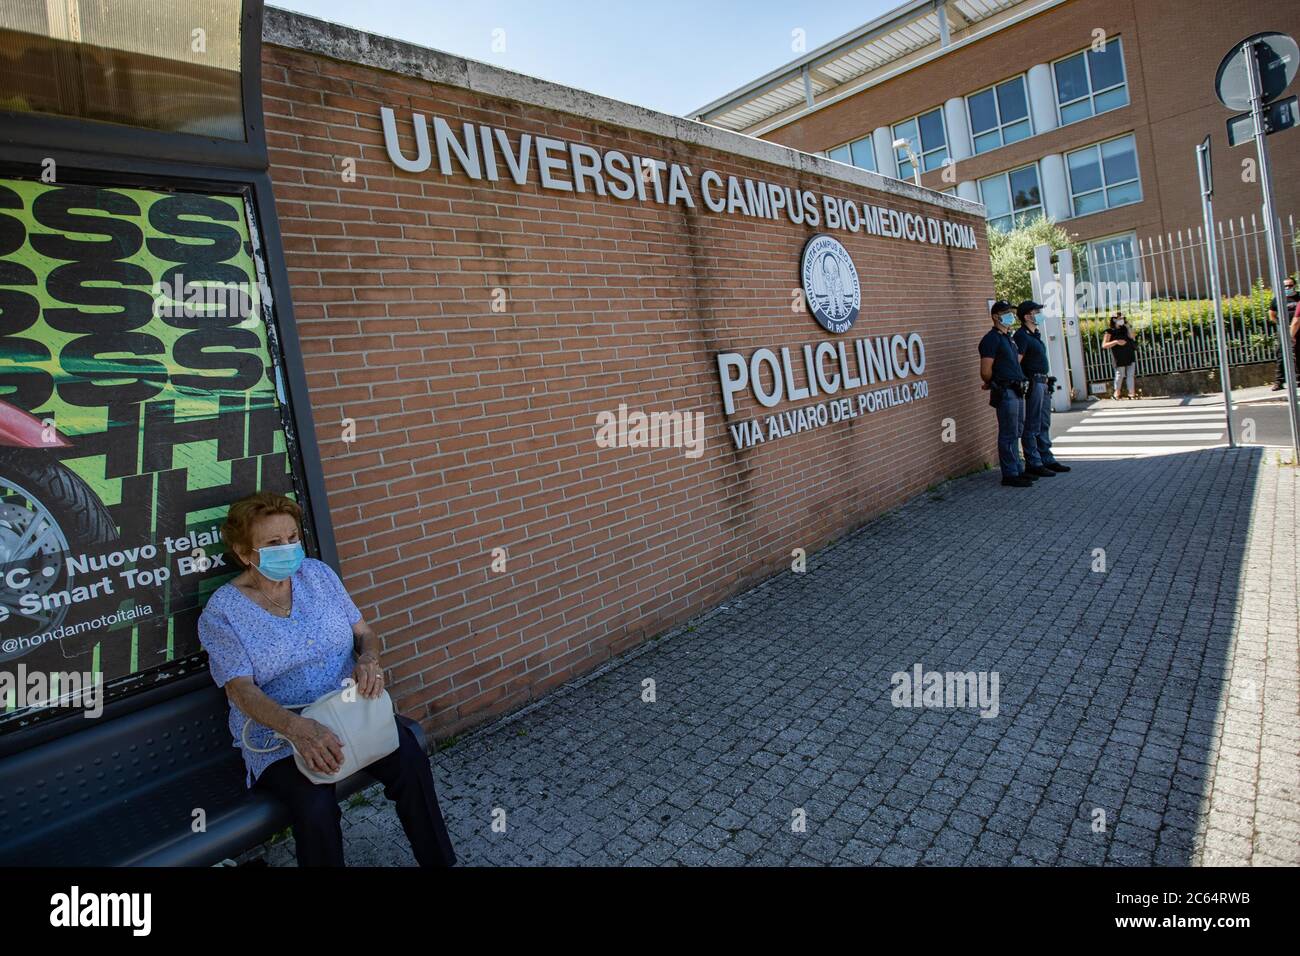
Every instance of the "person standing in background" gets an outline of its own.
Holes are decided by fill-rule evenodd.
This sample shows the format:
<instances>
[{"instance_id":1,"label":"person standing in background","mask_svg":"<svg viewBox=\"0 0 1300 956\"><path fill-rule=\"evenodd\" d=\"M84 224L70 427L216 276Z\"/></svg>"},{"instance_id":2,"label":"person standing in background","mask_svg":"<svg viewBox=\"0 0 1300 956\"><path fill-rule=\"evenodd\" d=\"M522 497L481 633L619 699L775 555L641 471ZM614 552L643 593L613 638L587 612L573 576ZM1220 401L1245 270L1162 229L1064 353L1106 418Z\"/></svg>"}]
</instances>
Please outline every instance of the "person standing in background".
<instances>
[{"instance_id":1,"label":"person standing in background","mask_svg":"<svg viewBox=\"0 0 1300 956\"><path fill-rule=\"evenodd\" d=\"M1121 386L1126 381L1129 400L1135 398L1135 369L1137 345L1137 337L1130 331L1123 312L1118 312L1109 319L1109 326L1105 333L1102 349L1110 351L1115 367L1113 386L1113 398L1119 400Z\"/></svg>"},{"instance_id":2,"label":"person standing in background","mask_svg":"<svg viewBox=\"0 0 1300 956\"><path fill-rule=\"evenodd\" d=\"M1295 279L1288 275L1284 280L1284 289L1285 307L1282 311L1291 321L1291 337L1295 355L1300 356L1300 346L1297 346L1297 335L1300 330L1300 321L1296 317L1300 312L1300 293L1297 289ZM1275 381L1270 389L1274 391L1282 390L1285 386L1284 362L1280 352L1276 367ZM1270 330L1276 335L1279 312L1276 298L1270 299L1269 310ZM1300 371L1300 363L1295 366Z\"/></svg>"}]
</instances>

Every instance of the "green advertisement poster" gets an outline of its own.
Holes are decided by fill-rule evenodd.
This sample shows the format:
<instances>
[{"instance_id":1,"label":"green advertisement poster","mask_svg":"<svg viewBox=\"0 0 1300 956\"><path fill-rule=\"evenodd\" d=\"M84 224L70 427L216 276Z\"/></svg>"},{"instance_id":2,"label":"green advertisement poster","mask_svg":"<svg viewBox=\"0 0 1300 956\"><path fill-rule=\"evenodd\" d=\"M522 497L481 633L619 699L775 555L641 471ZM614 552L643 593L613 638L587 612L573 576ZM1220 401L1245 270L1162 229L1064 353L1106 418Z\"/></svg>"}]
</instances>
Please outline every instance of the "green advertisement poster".
<instances>
[{"instance_id":1,"label":"green advertisement poster","mask_svg":"<svg viewBox=\"0 0 1300 956\"><path fill-rule=\"evenodd\" d=\"M0 178L0 668L101 674L110 697L151 684L199 653L195 624L208 595L238 571L220 541L218 530L230 503L259 488L294 494L257 256L245 197L82 185L56 185ZM35 716L16 707L11 697L0 701L0 733L23 726Z\"/></svg>"}]
</instances>

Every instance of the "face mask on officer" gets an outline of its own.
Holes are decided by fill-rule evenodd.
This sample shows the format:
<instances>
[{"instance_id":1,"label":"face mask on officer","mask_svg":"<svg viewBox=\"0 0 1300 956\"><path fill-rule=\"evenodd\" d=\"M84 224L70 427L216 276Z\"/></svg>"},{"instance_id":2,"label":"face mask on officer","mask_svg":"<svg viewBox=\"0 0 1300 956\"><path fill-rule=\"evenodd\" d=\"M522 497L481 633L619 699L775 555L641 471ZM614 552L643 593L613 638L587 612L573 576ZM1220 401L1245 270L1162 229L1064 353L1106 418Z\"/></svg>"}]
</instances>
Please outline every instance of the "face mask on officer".
<instances>
[{"instance_id":1,"label":"face mask on officer","mask_svg":"<svg viewBox=\"0 0 1300 956\"><path fill-rule=\"evenodd\" d=\"M1007 312L1001 314L999 317L999 322L1002 327L1007 328L1013 327L1015 322L1015 316L1013 312Z\"/></svg>"}]
</instances>

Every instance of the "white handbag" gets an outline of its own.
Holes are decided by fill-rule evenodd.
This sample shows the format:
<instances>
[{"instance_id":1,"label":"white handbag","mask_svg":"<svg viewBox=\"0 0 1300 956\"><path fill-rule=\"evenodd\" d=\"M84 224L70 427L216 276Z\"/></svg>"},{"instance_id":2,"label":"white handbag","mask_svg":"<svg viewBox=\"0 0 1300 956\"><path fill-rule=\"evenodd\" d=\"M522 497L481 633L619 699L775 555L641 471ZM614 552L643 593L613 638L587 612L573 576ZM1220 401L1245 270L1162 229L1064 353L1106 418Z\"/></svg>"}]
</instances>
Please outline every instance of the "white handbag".
<instances>
[{"instance_id":1,"label":"white handbag","mask_svg":"<svg viewBox=\"0 0 1300 956\"><path fill-rule=\"evenodd\" d=\"M315 783L326 784L338 782L398 749L400 743L393 702L385 689L375 698L364 698L354 685L325 693L311 704L290 706L285 709L300 710L302 716L316 721L331 730L343 744L343 758L339 771L333 774L323 774L312 769L294 747L294 760L301 773ZM246 719L242 732L243 745L251 753L270 753L292 743L283 734L274 733L282 742L270 747L258 748L251 745L248 739L248 730L253 721L251 717Z\"/></svg>"}]
</instances>

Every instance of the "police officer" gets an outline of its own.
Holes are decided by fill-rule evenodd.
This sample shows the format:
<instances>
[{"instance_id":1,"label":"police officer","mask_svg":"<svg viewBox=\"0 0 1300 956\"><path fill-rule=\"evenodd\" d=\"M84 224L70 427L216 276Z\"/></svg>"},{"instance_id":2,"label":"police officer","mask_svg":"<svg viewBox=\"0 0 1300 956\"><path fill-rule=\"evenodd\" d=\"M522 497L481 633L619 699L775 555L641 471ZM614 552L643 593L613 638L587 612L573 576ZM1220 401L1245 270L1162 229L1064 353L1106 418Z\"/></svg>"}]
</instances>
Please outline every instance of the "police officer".
<instances>
[{"instance_id":1,"label":"police officer","mask_svg":"<svg viewBox=\"0 0 1300 956\"><path fill-rule=\"evenodd\" d=\"M1008 302L999 300L993 303L990 312L993 326L979 342L980 373L985 389L990 391L990 405L996 409L998 425L998 448L1003 486L1029 487L1037 477L1026 474L1018 453L1018 447L1023 433L1027 379L1021 367L1021 356L1011 336L1016 318L1013 308Z\"/></svg>"},{"instance_id":2,"label":"police officer","mask_svg":"<svg viewBox=\"0 0 1300 956\"><path fill-rule=\"evenodd\" d=\"M1016 310L1021 326L1013 335L1013 340L1021 356L1022 369L1029 381L1029 391L1025 401L1025 420L1022 442L1027 474L1041 477L1053 477L1059 472L1069 472L1070 468L1057 462L1051 450L1050 428L1051 424L1051 394L1055 390L1056 380L1048 375L1049 365L1046 347L1038 327L1038 321L1042 305L1027 299L1020 303Z\"/></svg>"}]
</instances>

